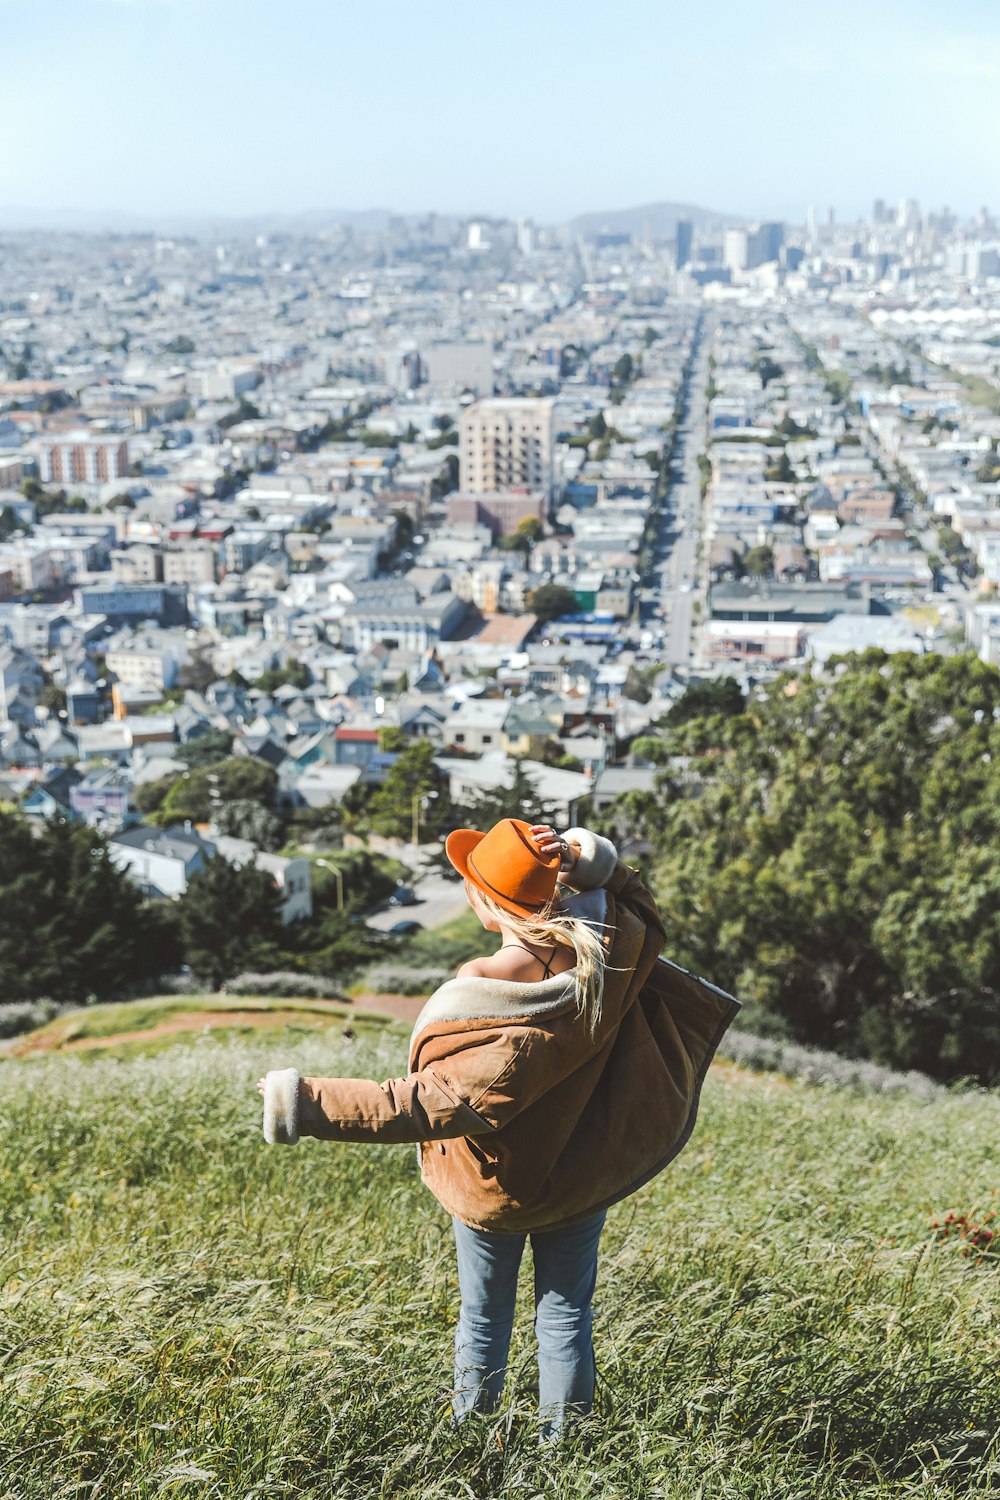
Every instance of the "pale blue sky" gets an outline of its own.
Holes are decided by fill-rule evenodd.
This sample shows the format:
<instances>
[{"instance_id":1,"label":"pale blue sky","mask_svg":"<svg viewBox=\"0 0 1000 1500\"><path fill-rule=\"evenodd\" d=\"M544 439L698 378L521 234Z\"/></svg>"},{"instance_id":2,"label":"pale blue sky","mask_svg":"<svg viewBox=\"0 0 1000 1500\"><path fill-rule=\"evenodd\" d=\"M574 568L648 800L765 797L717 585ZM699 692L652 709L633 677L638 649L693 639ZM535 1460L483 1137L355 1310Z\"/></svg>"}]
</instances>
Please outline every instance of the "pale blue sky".
<instances>
[{"instance_id":1,"label":"pale blue sky","mask_svg":"<svg viewBox=\"0 0 1000 1500\"><path fill-rule=\"evenodd\" d=\"M800 218L810 203L835 206L839 217L869 210L874 195L973 212L983 202L1000 210L1000 5L993 0L738 0L599 0L146 0L0 0L0 207L202 215L335 208L527 215L554 222L577 213L673 199L747 215Z\"/></svg>"}]
</instances>

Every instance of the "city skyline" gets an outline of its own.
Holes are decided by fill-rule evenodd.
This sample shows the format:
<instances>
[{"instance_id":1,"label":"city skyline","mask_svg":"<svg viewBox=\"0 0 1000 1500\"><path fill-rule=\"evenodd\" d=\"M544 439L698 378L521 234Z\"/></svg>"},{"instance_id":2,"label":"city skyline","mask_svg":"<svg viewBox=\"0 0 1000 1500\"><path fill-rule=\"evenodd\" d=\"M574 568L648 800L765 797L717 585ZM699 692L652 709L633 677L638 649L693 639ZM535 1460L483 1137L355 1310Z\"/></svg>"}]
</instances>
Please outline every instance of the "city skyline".
<instances>
[{"instance_id":1,"label":"city skyline","mask_svg":"<svg viewBox=\"0 0 1000 1500\"><path fill-rule=\"evenodd\" d=\"M943 34L937 7L889 3L873 16L852 0L840 7L837 32L783 0L769 0L750 15L732 3L719 4L707 18L637 0L619 12L617 33L609 37L599 11L555 0L540 13L515 0L500 15L440 1L431 13L388 0L359 15L339 14L308 0L278 10L264 0L212 0L195 8L191 0L0 0L5 35L7 120L16 124L17 145L0 164L0 229L82 215L113 228L114 219L237 218L371 209L536 219L546 224L663 201L695 203L721 215L802 222L810 205L848 220L869 213L872 200L910 198L969 217L998 195L992 147L1000 121L1000 19L978 0L960 0Z\"/></svg>"}]
</instances>

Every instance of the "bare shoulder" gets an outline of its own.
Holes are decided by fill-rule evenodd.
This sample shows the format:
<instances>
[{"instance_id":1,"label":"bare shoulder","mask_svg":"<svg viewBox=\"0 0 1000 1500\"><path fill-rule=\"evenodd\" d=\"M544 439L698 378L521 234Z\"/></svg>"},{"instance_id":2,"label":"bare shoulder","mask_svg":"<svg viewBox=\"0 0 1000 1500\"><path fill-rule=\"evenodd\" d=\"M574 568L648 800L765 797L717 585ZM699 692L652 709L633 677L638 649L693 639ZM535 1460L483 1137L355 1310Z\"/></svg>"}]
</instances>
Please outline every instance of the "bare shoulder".
<instances>
[{"instance_id":1,"label":"bare shoulder","mask_svg":"<svg viewBox=\"0 0 1000 1500\"><path fill-rule=\"evenodd\" d=\"M496 953L472 960L460 966L456 972L456 977L484 977L498 979L520 978L519 969L523 967L524 955L511 950L500 949Z\"/></svg>"},{"instance_id":2,"label":"bare shoulder","mask_svg":"<svg viewBox=\"0 0 1000 1500\"><path fill-rule=\"evenodd\" d=\"M480 977L489 975L490 971L488 967L489 960L482 958L466 961L456 969L456 977Z\"/></svg>"}]
</instances>

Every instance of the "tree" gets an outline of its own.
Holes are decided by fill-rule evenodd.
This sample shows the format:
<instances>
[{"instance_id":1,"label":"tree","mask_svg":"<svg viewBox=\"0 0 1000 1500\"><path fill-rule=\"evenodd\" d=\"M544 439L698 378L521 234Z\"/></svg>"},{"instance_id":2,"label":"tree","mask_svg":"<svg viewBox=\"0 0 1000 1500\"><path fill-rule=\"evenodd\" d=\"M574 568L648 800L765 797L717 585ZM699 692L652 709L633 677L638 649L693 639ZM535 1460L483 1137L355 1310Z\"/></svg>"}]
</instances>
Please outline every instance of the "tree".
<instances>
[{"instance_id":1,"label":"tree","mask_svg":"<svg viewBox=\"0 0 1000 1500\"><path fill-rule=\"evenodd\" d=\"M746 701L737 681L731 677L719 677L689 684L683 693L671 706L663 720L664 725L675 728L695 718L702 718L717 714L729 717L743 713Z\"/></svg>"},{"instance_id":2,"label":"tree","mask_svg":"<svg viewBox=\"0 0 1000 1500\"><path fill-rule=\"evenodd\" d=\"M240 396L237 406L218 420L217 426L224 431L245 421L259 419L260 415L259 409L251 402Z\"/></svg>"},{"instance_id":3,"label":"tree","mask_svg":"<svg viewBox=\"0 0 1000 1500\"><path fill-rule=\"evenodd\" d=\"M273 803L277 787L277 772L270 764L251 756L242 756L221 761L196 771L190 771L174 779L152 820L162 826L181 821L208 822L222 802L251 801L269 808Z\"/></svg>"},{"instance_id":4,"label":"tree","mask_svg":"<svg viewBox=\"0 0 1000 1500\"><path fill-rule=\"evenodd\" d=\"M414 521L410 512L400 507L395 507L391 513L396 525L396 533L395 546L397 550L404 550L410 547L415 531Z\"/></svg>"},{"instance_id":5,"label":"tree","mask_svg":"<svg viewBox=\"0 0 1000 1500\"><path fill-rule=\"evenodd\" d=\"M774 568L774 558L773 549L767 545L761 545L749 548L742 560L744 569L750 576L759 578L772 576Z\"/></svg>"},{"instance_id":6,"label":"tree","mask_svg":"<svg viewBox=\"0 0 1000 1500\"><path fill-rule=\"evenodd\" d=\"M941 526L937 531L937 539L941 552L948 561L956 565L968 561L971 557L969 550L964 544L960 535L951 525Z\"/></svg>"},{"instance_id":7,"label":"tree","mask_svg":"<svg viewBox=\"0 0 1000 1500\"><path fill-rule=\"evenodd\" d=\"M825 388L835 404L841 404L847 401L851 393L851 379L844 371L835 369L825 371L824 384Z\"/></svg>"},{"instance_id":8,"label":"tree","mask_svg":"<svg viewBox=\"0 0 1000 1500\"><path fill-rule=\"evenodd\" d=\"M446 457L443 465L432 482L431 487L432 497L441 498L452 492L458 487L459 475L459 460L457 454L449 453Z\"/></svg>"},{"instance_id":9,"label":"tree","mask_svg":"<svg viewBox=\"0 0 1000 1500\"><path fill-rule=\"evenodd\" d=\"M178 749L179 758L184 761L190 772L214 764L227 758L232 750L234 736L230 731L211 728L201 735L187 741Z\"/></svg>"},{"instance_id":10,"label":"tree","mask_svg":"<svg viewBox=\"0 0 1000 1500\"><path fill-rule=\"evenodd\" d=\"M994 441L976 471L976 479L978 483L991 484L1000 480L1000 456L996 441Z\"/></svg>"},{"instance_id":11,"label":"tree","mask_svg":"<svg viewBox=\"0 0 1000 1500\"><path fill-rule=\"evenodd\" d=\"M520 537L525 538L532 546L544 536L544 525L539 518L532 516L526 516L519 520L515 528L515 534Z\"/></svg>"},{"instance_id":12,"label":"tree","mask_svg":"<svg viewBox=\"0 0 1000 1500\"><path fill-rule=\"evenodd\" d=\"M262 850L273 851L280 849L284 841L284 826L278 818L259 802L244 797L220 803L214 811L214 824L219 833L250 841Z\"/></svg>"},{"instance_id":13,"label":"tree","mask_svg":"<svg viewBox=\"0 0 1000 1500\"><path fill-rule=\"evenodd\" d=\"M762 388L766 389L769 384L785 375L784 368L769 355L764 352L756 356L751 366L758 374L762 383Z\"/></svg>"},{"instance_id":14,"label":"tree","mask_svg":"<svg viewBox=\"0 0 1000 1500\"><path fill-rule=\"evenodd\" d=\"M615 386L626 386L632 381L635 371L633 359L630 353L626 352L617 359L611 371L611 383Z\"/></svg>"},{"instance_id":15,"label":"tree","mask_svg":"<svg viewBox=\"0 0 1000 1500\"><path fill-rule=\"evenodd\" d=\"M188 335L177 335L170 343L164 345L163 353L182 355L193 353L195 349L195 345Z\"/></svg>"},{"instance_id":16,"label":"tree","mask_svg":"<svg viewBox=\"0 0 1000 1500\"><path fill-rule=\"evenodd\" d=\"M695 719L661 730L656 759L686 756L688 769L682 794L664 771L657 793L655 885L675 940L673 956L746 1000L748 1024L897 1067L915 1067L944 1079L970 1075L987 1084L1000 1077L1000 871L994 855L1000 832L1000 672L969 654L951 657L870 651L832 663L833 677L786 675L757 692L744 713Z\"/></svg>"},{"instance_id":17,"label":"tree","mask_svg":"<svg viewBox=\"0 0 1000 1500\"><path fill-rule=\"evenodd\" d=\"M282 666L266 669L251 685L269 694L273 693L282 686L290 685L302 690L309 686L312 679L310 671L304 662L295 658Z\"/></svg>"},{"instance_id":18,"label":"tree","mask_svg":"<svg viewBox=\"0 0 1000 1500\"><path fill-rule=\"evenodd\" d=\"M500 539L500 545L503 550L522 552L527 560L534 546L544 533L543 523L535 517L528 516L521 519L517 524L513 533Z\"/></svg>"},{"instance_id":19,"label":"tree","mask_svg":"<svg viewBox=\"0 0 1000 1500\"><path fill-rule=\"evenodd\" d=\"M547 583L528 593L527 605L530 612L534 613L543 625L554 619L577 612L577 602L574 593L567 587L552 583Z\"/></svg>"},{"instance_id":20,"label":"tree","mask_svg":"<svg viewBox=\"0 0 1000 1500\"><path fill-rule=\"evenodd\" d=\"M379 748L382 752L400 753L406 750L412 742L403 729L397 725L391 724L381 724L377 732Z\"/></svg>"},{"instance_id":21,"label":"tree","mask_svg":"<svg viewBox=\"0 0 1000 1500\"><path fill-rule=\"evenodd\" d=\"M215 988L244 969L273 968L278 961L282 938L281 895L271 874L252 865L241 868L216 855L208 860L204 869L193 875L180 902L180 925L185 957L194 973Z\"/></svg>"},{"instance_id":22,"label":"tree","mask_svg":"<svg viewBox=\"0 0 1000 1500\"><path fill-rule=\"evenodd\" d=\"M151 781L145 781L136 786L129 796L137 810L144 814L156 812L161 806L166 796L181 773L176 773Z\"/></svg>"},{"instance_id":23,"label":"tree","mask_svg":"<svg viewBox=\"0 0 1000 1500\"><path fill-rule=\"evenodd\" d=\"M197 692L203 692L216 678L216 672L207 653L202 649L196 649L191 658L180 667L176 678L175 687L182 691L190 688Z\"/></svg>"},{"instance_id":24,"label":"tree","mask_svg":"<svg viewBox=\"0 0 1000 1500\"><path fill-rule=\"evenodd\" d=\"M622 690L624 696L631 700L644 704L649 702L652 696L652 691L642 671L633 664L628 667L625 681Z\"/></svg>"},{"instance_id":25,"label":"tree","mask_svg":"<svg viewBox=\"0 0 1000 1500\"><path fill-rule=\"evenodd\" d=\"M92 993L102 999L116 999L147 980L175 967L180 958L168 916L156 914L130 879L111 860L106 838L82 824L55 819L36 833L20 813L0 813L0 896L5 917L0 929L0 992L7 998L49 997L62 1002L81 1003Z\"/></svg>"},{"instance_id":26,"label":"tree","mask_svg":"<svg viewBox=\"0 0 1000 1500\"><path fill-rule=\"evenodd\" d=\"M400 752L381 786L376 788L367 804L367 818L372 831L383 836L408 839L412 836L414 799L418 805L432 792L442 792L442 778L434 763L434 748L427 740L415 740ZM433 802L421 822L426 833L440 821L440 812L433 810Z\"/></svg>"},{"instance_id":27,"label":"tree","mask_svg":"<svg viewBox=\"0 0 1000 1500\"><path fill-rule=\"evenodd\" d=\"M785 437L798 438L814 438L818 436L817 431L808 425L801 425L787 413L781 422L776 426L775 431Z\"/></svg>"},{"instance_id":28,"label":"tree","mask_svg":"<svg viewBox=\"0 0 1000 1500\"><path fill-rule=\"evenodd\" d=\"M49 710L51 714L56 715L67 710L67 697L65 689L49 681L43 689L39 698L39 705Z\"/></svg>"},{"instance_id":29,"label":"tree","mask_svg":"<svg viewBox=\"0 0 1000 1500\"><path fill-rule=\"evenodd\" d=\"M774 482L789 483L794 481L795 477L794 470L788 456L787 451L783 448L777 463L770 466L765 470L765 479Z\"/></svg>"},{"instance_id":30,"label":"tree","mask_svg":"<svg viewBox=\"0 0 1000 1500\"><path fill-rule=\"evenodd\" d=\"M513 761L511 777L508 783L492 789L483 789L461 809L455 810L468 826L485 831L504 818L517 818L532 823L552 823L554 818L553 807L540 799L535 780L525 766L523 758L519 757Z\"/></svg>"}]
</instances>

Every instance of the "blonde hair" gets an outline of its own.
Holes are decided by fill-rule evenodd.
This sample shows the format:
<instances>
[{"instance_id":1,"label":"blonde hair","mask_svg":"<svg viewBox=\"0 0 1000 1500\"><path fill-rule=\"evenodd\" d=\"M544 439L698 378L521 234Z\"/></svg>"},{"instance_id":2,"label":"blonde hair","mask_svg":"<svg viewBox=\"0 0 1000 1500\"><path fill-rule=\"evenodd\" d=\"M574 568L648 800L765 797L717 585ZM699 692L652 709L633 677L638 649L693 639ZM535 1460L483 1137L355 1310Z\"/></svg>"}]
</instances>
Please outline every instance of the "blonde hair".
<instances>
[{"instance_id":1,"label":"blonde hair","mask_svg":"<svg viewBox=\"0 0 1000 1500\"><path fill-rule=\"evenodd\" d=\"M575 987L578 1012L585 1020L591 1035L595 1034L601 1018L606 956L604 946L593 926L583 919L572 917L560 911L558 891L536 915L528 918L512 913L483 892L473 881L465 879L465 889L471 904L477 905L526 945L543 947L549 945L572 949L575 955Z\"/></svg>"}]
</instances>

